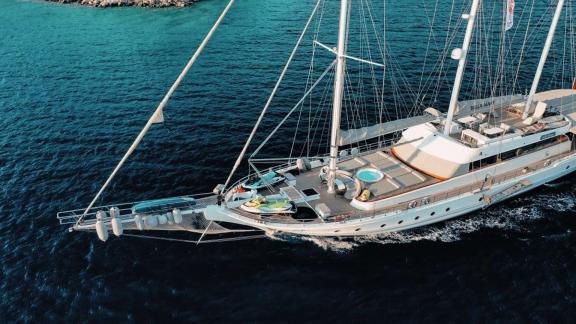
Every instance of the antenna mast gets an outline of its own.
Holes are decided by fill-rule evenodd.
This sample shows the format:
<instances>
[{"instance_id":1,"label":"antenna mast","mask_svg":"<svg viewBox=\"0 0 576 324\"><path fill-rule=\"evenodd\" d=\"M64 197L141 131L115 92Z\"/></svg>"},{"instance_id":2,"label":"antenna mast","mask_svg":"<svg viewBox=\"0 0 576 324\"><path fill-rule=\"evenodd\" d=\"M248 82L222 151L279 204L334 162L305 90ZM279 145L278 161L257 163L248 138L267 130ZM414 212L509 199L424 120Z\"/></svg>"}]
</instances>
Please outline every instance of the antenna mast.
<instances>
[{"instance_id":1,"label":"antenna mast","mask_svg":"<svg viewBox=\"0 0 576 324\"><path fill-rule=\"evenodd\" d=\"M466 63L466 59L470 45L476 17L481 0L473 0L472 7L470 13L462 16L463 19L468 19L468 22L466 32L464 39L463 47L454 49L451 56L454 59L459 61L455 82L453 88L448 112L444 127L444 134L448 136L450 133L451 125L458 101L459 94Z\"/></svg>"}]
</instances>

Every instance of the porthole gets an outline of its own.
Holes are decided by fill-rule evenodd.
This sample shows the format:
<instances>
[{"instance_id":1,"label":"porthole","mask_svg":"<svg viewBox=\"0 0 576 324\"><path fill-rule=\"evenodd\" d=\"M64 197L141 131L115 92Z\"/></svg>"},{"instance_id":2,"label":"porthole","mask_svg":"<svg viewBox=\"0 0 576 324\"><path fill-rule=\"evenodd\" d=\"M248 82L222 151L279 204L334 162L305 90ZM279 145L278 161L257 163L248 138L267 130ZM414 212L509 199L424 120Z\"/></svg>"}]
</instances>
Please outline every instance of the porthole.
<instances>
[{"instance_id":1,"label":"porthole","mask_svg":"<svg viewBox=\"0 0 576 324\"><path fill-rule=\"evenodd\" d=\"M449 212L450 210L450 208L446 208L446 212Z\"/></svg>"},{"instance_id":2,"label":"porthole","mask_svg":"<svg viewBox=\"0 0 576 324\"><path fill-rule=\"evenodd\" d=\"M357 232L361 230L361 229L362 228L358 228L354 230Z\"/></svg>"},{"instance_id":3,"label":"porthole","mask_svg":"<svg viewBox=\"0 0 576 324\"><path fill-rule=\"evenodd\" d=\"M403 220L401 220L397 222L399 223L397 224L402 224L403 222Z\"/></svg>"},{"instance_id":4,"label":"porthole","mask_svg":"<svg viewBox=\"0 0 576 324\"><path fill-rule=\"evenodd\" d=\"M333 232L337 233L341 231L340 230L336 230Z\"/></svg>"},{"instance_id":5,"label":"porthole","mask_svg":"<svg viewBox=\"0 0 576 324\"><path fill-rule=\"evenodd\" d=\"M566 166L566 169L569 169L570 167L571 166Z\"/></svg>"},{"instance_id":6,"label":"porthole","mask_svg":"<svg viewBox=\"0 0 576 324\"><path fill-rule=\"evenodd\" d=\"M386 224L382 224L380 227L382 228L386 226Z\"/></svg>"},{"instance_id":7,"label":"porthole","mask_svg":"<svg viewBox=\"0 0 576 324\"><path fill-rule=\"evenodd\" d=\"M430 216L434 216L435 214L435 212L431 212L430 215Z\"/></svg>"},{"instance_id":8,"label":"porthole","mask_svg":"<svg viewBox=\"0 0 576 324\"><path fill-rule=\"evenodd\" d=\"M478 199L479 202L483 201L483 196Z\"/></svg>"},{"instance_id":9,"label":"porthole","mask_svg":"<svg viewBox=\"0 0 576 324\"><path fill-rule=\"evenodd\" d=\"M419 216L417 216L413 219L416 220L417 220L421 217Z\"/></svg>"}]
</instances>

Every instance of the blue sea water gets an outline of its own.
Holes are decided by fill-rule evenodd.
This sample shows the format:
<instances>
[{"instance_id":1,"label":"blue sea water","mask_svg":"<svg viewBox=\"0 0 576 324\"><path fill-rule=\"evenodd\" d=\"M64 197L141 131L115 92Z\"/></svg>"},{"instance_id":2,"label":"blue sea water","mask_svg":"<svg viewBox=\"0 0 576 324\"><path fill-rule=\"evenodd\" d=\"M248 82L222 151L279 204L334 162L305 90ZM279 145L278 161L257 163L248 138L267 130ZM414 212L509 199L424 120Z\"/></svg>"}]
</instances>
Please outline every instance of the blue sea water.
<instances>
[{"instance_id":1,"label":"blue sea water","mask_svg":"<svg viewBox=\"0 0 576 324\"><path fill-rule=\"evenodd\" d=\"M32 1L3 0L0 15L0 322L105 322L161 322L166 321L225 322L315 321L338 322L476 322L497 321L573 322L576 303L576 229L574 183L571 177L560 187L539 189L527 195L456 220L411 232L351 240L282 238L197 246L183 243L124 238L101 243L90 233L66 233L54 218L57 211L85 207L130 144L224 6L224 0L206 0L184 9L160 9L129 8L99 9ZM313 5L313 1L281 0L239 0L166 109L166 124L153 129L102 199L106 202L121 202L210 191L228 173ZM409 69L421 61L428 35L414 16L404 14L422 9L422 1L412 0L389 6L398 12L390 15L391 50L398 50L399 65ZM538 53L528 53L521 83L526 86ZM558 86L559 75L547 74L542 87ZM294 78L289 81L288 89L303 89L306 80ZM294 93L289 92L278 99L289 102ZM412 70L416 83L420 76Z\"/></svg>"}]
</instances>

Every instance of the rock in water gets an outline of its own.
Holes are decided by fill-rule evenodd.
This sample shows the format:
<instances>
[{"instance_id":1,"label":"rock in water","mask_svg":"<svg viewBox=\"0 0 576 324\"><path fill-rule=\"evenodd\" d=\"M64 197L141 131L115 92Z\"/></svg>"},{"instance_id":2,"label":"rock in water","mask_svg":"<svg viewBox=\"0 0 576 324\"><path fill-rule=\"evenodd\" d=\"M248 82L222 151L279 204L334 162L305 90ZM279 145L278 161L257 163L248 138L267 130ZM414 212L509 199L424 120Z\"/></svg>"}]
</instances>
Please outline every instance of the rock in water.
<instances>
[{"instance_id":1,"label":"rock in water","mask_svg":"<svg viewBox=\"0 0 576 324\"><path fill-rule=\"evenodd\" d=\"M168 7L184 7L189 5L200 0L46 0L49 1L63 3L76 3L82 5L97 7L113 7L128 6L151 7L155 8Z\"/></svg>"}]
</instances>

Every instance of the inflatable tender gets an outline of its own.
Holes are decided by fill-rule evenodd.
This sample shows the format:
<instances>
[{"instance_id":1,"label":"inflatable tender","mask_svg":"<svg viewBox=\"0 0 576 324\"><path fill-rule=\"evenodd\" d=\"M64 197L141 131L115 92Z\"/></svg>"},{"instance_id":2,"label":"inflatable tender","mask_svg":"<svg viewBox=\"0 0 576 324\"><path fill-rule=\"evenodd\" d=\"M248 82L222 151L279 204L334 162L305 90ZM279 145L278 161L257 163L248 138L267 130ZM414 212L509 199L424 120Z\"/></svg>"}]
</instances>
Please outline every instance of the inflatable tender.
<instances>
[{"instance_id":1,"label":"inflatable tender","mask_svg":"<svg viewBox=\"0 0 576 324\"><path fill-rule=\"evenodd\" d=\"M248 180L242 183L241 187L247 190L258 190L264 188L268 186L272 186L276 184L285 180L284 176L280 175L273 171L272 171L263 175L257 179Z\"/></svg>"},{"instance_id":2,"label":"inflatable tender","mask_svg":"<svg viewBox=\"0 0 576 324\"><path fill-rule=\"evenodd\" d=\"M184 209L187 207L195 206L196 202L194 198L184 197L176 197L170 198L145 201L137 203L132 207L132 214L142 214L153 213L157 212L170 211L175 208Z\"/></svg>"}]
</instances>

